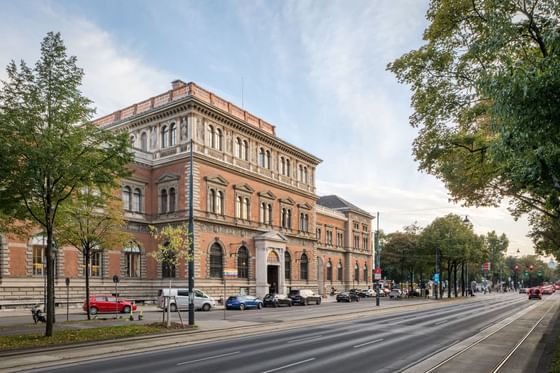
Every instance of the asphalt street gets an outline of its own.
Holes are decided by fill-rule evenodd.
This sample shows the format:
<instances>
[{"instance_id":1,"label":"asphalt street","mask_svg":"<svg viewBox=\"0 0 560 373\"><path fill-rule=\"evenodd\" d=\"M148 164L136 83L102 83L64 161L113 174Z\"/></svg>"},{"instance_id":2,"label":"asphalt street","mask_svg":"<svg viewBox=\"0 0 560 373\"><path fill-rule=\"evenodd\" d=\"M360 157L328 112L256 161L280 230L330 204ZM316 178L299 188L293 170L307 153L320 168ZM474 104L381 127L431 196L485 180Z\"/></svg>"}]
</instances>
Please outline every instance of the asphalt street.
<instances>
[{"instance_id":1,"label":"asphalt street","mask_svg":"<svg viewBox=\"0 0 560 373\"><path fill-rule=\"evenodd\" d=\"M60 365L45 372L144 372L148 371L167 372L195 371L200 372L259 372L263 373L280 372L398 372L411 367L473 336L503 320L525 310L527 315L533 314L538 307L545 307L545 303L529 302L525 295L507 294L493 298L481 298L467 303L453 304L437 308L415 310L375 316L365 314L352 319L337 322L331 321L317 325L303 325L298 328L243 337L234 337L222 340L110 358L102 357L86 363L69 365ZM319 312L322 307L298 307L297 312ZM244 312L232 317L255 317L257 312L252 314ZM282 313L295 311L286 308L273 310ZM265 318L262 326L275 321L271 318ZM451 364L444 371L456 371ZM553 294L556 304L559 298ZM332 307L344 306L332 303ZM284 316L277 314L279 320Z\"/></svg>"}]
</instances>

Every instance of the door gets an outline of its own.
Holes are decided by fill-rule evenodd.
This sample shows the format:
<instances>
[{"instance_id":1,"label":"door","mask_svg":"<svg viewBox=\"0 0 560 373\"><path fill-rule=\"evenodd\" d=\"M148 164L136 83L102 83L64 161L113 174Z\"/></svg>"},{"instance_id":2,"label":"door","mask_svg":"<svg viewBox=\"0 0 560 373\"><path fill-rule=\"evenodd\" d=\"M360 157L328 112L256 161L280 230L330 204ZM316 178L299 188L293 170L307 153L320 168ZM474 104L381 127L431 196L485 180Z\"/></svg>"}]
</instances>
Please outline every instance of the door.
<instances>
[{"instance_id":1,"label":"door","mask_svg":"<svg viewBox=\"0 0 560 373\"><path fill-rule=\"evenodd\" d=\"M267 270L267 281L269 288L269 293L278 293L278 286L279 280L278 282L279 266L277 265L268 265Z\"/></svg>"}]
</instances>

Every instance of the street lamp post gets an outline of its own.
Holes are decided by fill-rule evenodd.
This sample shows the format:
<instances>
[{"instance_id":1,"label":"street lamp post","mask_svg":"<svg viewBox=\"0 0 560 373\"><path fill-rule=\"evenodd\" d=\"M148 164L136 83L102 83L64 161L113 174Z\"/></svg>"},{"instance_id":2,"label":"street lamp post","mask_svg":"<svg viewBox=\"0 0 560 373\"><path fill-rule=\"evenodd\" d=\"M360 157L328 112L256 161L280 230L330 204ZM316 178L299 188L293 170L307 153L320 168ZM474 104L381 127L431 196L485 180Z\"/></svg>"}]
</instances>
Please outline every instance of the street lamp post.
<instances>
[{"instance_id":1,"label":"street lamp post","mask_svg":"<svg viewBox=\"0 0 560 373\"><path fill-rule=\"evenodd\" d=\"M378 272L378 277L381 275L380 274L380 254L381 250L379 242L379 212L377 212L376 221L377 219L377 228L375 234L375 241L376 269L377 274ZM376 278L376 306L380 306L380 290L381 292L379 278Z\"/></svg>"}]
</instances>

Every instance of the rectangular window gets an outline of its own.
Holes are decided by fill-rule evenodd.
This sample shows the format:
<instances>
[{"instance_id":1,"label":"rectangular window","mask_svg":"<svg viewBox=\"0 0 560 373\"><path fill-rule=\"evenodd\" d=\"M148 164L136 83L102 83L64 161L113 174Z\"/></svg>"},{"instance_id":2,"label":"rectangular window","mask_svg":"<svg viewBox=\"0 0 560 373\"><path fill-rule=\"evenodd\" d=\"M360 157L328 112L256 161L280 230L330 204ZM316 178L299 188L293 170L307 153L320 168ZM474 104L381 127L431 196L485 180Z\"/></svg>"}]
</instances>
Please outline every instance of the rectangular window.
<instances>
[{"instance_id":1,"label":"rectangular window","mask_svg":"<svg viewBox=\"0 0 560 373\"><path fill-rule=\"evenodd\" d=\"M125 253L126 257L126 271L127 277L140 277L140 253Z\"/></svg>"},{"instance_id":2,"label":"rectangular window","mask_svg":"<svg viewBox=\"0 0 560 373\"><path fill-rule=\"evenodd\" d=\"M359 235L355 234L354 237L354 248L359 248L360 244L359 246Z\"/></svg>"},{"instance_id":3,"label":"rectangular window","mask_svg":"<svg viewBox=\"0 0 560 373\"><path fill-rule=\"evenodd\" d=\"M363 240L363 247L364 249L368 249L369 246L368 245L369 242L367 237L364 237Z\"/></svg>"},{"instance_id":4,"label":"rectangular window","mask_svg":"<svg viewBox=\"0 0 560 373\"><path fill-rule=\"evenodd\" d=\"M316 237L320 244L321 240L321 230L320 228L316 228Z\"/></svg>"},{"instance_id":5,"label":"rectangular window","mask_svg":"<svg viewBox=\"0 0 560 373\"><path fill-rule=\"evenodd\" d=\"M89 272L89 277L100 277L101 275L101 252L97 251L93 251L90 255L90 260L88 272ZM83 263L84 273L85 275L85 270L86 260L85 256L83 256Z\"/></svg>"},{"instance_id":6,"label":"rectangular window","mask_svg":"<svg viewBox=\"0 0 560 373\"><path fill-rule=\"evenodd\" d=\"M41 246L33 246L33 275L44 275L45 273L45 261L46 261L44 253L45 253L45 248Z\"/></svg>"}]
</instances>

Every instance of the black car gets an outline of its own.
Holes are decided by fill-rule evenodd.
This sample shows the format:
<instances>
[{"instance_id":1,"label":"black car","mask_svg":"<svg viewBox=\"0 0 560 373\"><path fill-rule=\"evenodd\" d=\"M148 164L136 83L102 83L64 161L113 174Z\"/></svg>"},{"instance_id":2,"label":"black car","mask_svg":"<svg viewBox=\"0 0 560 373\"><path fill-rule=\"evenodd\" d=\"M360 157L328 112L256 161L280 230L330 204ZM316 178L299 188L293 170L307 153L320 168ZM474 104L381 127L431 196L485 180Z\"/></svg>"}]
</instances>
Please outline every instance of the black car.
<instances>
[{"instance_id":1,"label":"black car","mask_svg":"<svg viewBox=\"0 0 560 373\"><path fill-rule=\"evenodd\" d=\"M290 307L292 306L292 301L287 295L281 294L269 294L271 293L264 295L263 301L263 305L266 307L277 307L283 305Z\"/></svg>"},{"instance_id":2,"label":"black car","mask_svg":"<svg viewBox=\"0 0 560 373\"><path fill-rule=\"evenodd\" d=\"M360 298L356 292L351 291L345 292L347 291L337 294L336 298L337 302L352 302L354 301L359 302L359 298Z\"/></svg>"},{"instance_id":3,"label":"black car","mask_svg":"<svg viewBox=\"0 0 560 373\"><path fill-rule=\"evenodd\" d=\"M349 292L351 292L355 293L358 297L365 298L369 296L367 292L363 290L359 289L350 289Z\"/></svg>"},{"instance_id":4,"label":"black car","mask_svg":"<svg viewBox=\"0 0 560 373\"><path fill-rule=\"evenodd\" d=\"M299 290L291 290L288 295L294 305L307 305L311 303L315 303L317 305L321 304L321 296L315 294L312 290L304 289Z\"/></svg>"}]
</instances>

